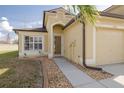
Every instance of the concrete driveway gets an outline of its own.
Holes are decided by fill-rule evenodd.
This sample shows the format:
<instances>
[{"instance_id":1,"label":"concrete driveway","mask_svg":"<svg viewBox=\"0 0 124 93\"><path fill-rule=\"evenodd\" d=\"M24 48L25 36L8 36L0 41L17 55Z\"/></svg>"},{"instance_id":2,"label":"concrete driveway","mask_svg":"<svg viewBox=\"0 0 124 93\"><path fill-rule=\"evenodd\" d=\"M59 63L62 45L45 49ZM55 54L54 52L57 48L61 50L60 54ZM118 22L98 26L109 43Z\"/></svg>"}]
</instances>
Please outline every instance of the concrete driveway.
<instances>
[{"instance_id":1,"label":"concrete driveway","mask_svg":"<svg viewBox=\"0 0 124 93\"><path fill-rule=\"evenodd\" d=\"M118 63L120 64L115 64L109 65L101 66L103 69L104 70L107 72L108 72L114 75L112 78L107 79L99 81L101 83L107 87L114 88L120 88L124 87L124 63Z\"/></svg>"},{"instance_id":2,"label":"concrete driveway","mask_svg":"<svg viewBox=\"0 0 124 93\"><path fill-rule=\"evenodd\" d=\"M102 66L102 68L106 71L111 73L115 75L124 75L124 63L117 63L119 64L106 65Z\"/></svg>"}]
</instances>

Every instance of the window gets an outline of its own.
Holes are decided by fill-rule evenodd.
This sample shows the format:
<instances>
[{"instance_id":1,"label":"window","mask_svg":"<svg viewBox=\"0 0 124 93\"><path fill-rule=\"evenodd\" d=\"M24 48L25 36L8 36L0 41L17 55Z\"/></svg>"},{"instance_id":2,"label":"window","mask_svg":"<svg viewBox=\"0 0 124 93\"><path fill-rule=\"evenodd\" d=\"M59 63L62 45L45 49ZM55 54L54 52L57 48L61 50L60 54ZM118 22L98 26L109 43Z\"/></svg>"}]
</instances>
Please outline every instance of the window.
<instances>
[{"instance_id":1,"label":"window","mask_svg":"<svg viewBox=\"0 0 124 93\"><path fill-rule=\"evenodd\" d=\"M29 36L25 36L25 41L24 48L25 50L29 50Z\"/></svg>"},{"instance_id":2,"label":"window","mask_svg":"<svg viewBox=\"0 0 124 93\"><path fill-rule=\"evenodd\" d=\"M38 36L29 37L31 36L25 36L24 49L27 50L41 50L42 48L42 37Z\"/></svg>"}]
</instances>

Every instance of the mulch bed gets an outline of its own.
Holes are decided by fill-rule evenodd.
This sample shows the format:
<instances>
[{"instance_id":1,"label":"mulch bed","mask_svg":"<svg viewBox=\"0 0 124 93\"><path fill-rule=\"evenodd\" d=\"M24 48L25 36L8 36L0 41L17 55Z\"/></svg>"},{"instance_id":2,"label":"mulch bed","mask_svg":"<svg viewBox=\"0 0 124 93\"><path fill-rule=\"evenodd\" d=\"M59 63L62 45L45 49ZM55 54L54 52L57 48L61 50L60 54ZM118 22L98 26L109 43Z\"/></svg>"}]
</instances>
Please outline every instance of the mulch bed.
<instances>
[{"instance_id":1,"label":"mulch bed","mask_svg":"<svg viewBox=\"0 0 124 93\"><path fill-rule=\"evenodd\" d=\"M48 81L48 87L51 88L72 88L72 85L71 84L61 71L58 66L53 62L55 61L50 60L46 57L42 57L43 63L44 61L47 69Z\"/></svg>"},{"instance_id":2,"label":"mulch bed","mask_svg":"<svg viewBox=\"0 0 124 93\"><path fill-rule=\"evenodd\" d=\"M114 75L105 71L100 71L86 68L86 67L80 65L73 62L68 61L70 62L68 63L70 63L77 67L78 68L82 71L89 75L90 77L96 80L100 80L110 78L113 76L114 76Z\"/></svg>"}]
</instances>

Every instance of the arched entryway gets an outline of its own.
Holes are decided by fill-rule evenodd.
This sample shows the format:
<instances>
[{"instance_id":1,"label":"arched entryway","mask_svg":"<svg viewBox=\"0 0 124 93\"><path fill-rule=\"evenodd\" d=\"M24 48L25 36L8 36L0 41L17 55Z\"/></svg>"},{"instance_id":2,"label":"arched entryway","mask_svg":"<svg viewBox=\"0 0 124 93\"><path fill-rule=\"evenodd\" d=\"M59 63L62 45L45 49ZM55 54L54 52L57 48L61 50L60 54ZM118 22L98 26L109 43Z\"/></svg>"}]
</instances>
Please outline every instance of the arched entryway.
<instances>
[{"instance_id":1,"label":"arched entryway","mask_svg":"<svg viewBox=\"0 0 124 93\"><path fill-rule=\"evenodd\" d=\"M53 48L54 52L53 50L54 54L53 52L54 56L63 56L64 50L64 44L63 46L64 42L63 38L64 40L63 35L63 25L59 24L57 24L53 26L53 36L54 50Z\"/></svg>"}]
</instances>

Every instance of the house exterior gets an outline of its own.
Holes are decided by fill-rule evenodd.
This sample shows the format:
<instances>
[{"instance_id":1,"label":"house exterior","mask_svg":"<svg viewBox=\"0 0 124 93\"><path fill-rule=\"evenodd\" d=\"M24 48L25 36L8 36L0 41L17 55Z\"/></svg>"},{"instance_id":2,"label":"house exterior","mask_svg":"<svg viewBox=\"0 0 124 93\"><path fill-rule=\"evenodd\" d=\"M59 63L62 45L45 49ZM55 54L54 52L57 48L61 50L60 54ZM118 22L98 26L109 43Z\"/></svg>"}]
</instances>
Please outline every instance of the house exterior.
<instances>
[{"instance_id":1,"label":"house exterior","mask_svg":"<svg viewBox=\"0 0 124 93\"><path fill-rule=\"evenodd\" d=\"M75 20L75 16L64 9L60 7L61 8L53 9L48 11L44 11L43 26L40 28L20 29L14 29L14 31L18 34L19 42L19 57L39 56L43 56L46 55L50 58L52 58L58 56L62 56L74 62L82 65L82 60L83 52L82 54L83 44L83 36L82 32L83 26L79 21ZM97 17L97 21L95 25L89 24L91 23L86 23L86 64L95 66L98 65L103 65L108 64L119 63L124 62L124 14L123 9L124 11L124 6L112 6L107 9L101 12L100 15L102 15Z\"/></svg>"}]
</instances>

